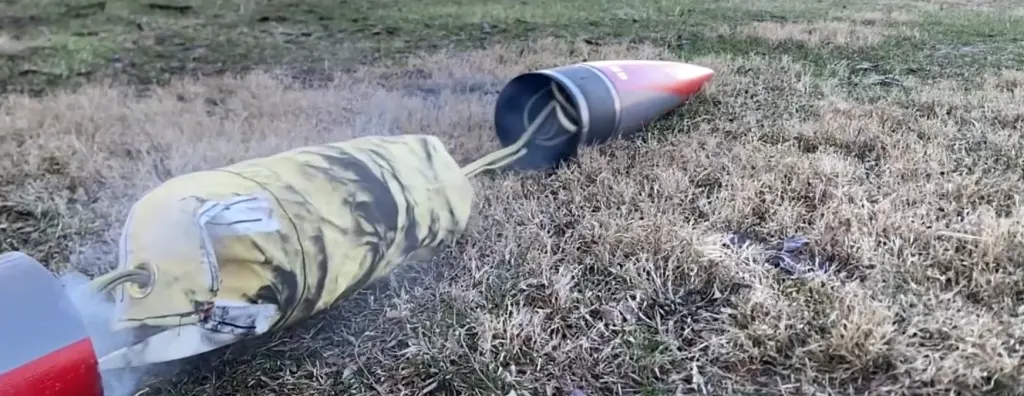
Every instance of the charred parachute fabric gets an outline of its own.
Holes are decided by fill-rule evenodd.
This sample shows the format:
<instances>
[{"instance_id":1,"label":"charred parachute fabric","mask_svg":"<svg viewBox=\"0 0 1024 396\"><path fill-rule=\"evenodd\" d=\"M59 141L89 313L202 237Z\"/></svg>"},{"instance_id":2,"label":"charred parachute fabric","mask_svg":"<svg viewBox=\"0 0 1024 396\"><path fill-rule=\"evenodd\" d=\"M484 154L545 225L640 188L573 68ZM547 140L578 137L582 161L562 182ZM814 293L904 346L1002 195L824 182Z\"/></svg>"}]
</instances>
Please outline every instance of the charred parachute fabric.
<instances>
[{"instance_id":1,"label":"charred parachute fabric","mask_svg":"<svg viewBox=\"0 0 1024 396\"><path fill-rule=\"evenodd\" d=\"M736 250L752 246L757 248L765 253L765 263L770 266L776 268L793 277L804 277L827 273L832 270L833 264L830 259L816 251L811 245L811 241L806 237L800 235L790 236L778 241L772 242L744 232L730 232L726 237L725 247Z\"/></svg>"},{"instance_id":2,"label":"charred parachute fabric","mask_svg":"<svg viewBox=\"0 0 1024 396\"><path fill-rule=\"evenodd\" d=\"M552 100L517 142L460 168L437 137L421 135L377 136L297 149L212 170L191 173L172 178L148 192L131 208L121 237L118 269L91 281L93 289L115 292L119 317L113 325L118 331L146 327L163 330L139 343L100 357L101 370L157 363L189 357L300 322L384 276L403 263L431 257L441 247L452 243L466 230L475 193L469 179L485 170L501 168L527 153L525 148L541 126L553 117L571 126L576 113L558 100Z\"/></svg>"}]
</instances>

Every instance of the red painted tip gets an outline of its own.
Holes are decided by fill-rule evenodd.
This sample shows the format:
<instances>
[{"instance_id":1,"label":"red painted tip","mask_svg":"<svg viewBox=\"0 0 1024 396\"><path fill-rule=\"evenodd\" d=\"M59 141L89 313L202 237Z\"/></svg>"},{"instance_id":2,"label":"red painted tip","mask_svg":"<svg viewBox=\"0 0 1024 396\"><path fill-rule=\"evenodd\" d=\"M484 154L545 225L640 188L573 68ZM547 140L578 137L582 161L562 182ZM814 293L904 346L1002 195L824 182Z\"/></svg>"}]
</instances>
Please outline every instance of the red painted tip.
<instances>
[{"instance_id":1,"label":"red painted tip","mask_svg":"<svg viewBox=\"0 0 1024 396\"><path fill-rule=\"evenodd\" d=\"M98 368L98 363L90 340L86 338L59 349L14 369L0 374L0 396L101 396L103 393L101 377Z\"/></svg>"},{"instance_id":2,"label":"red painted tip","mask_svg":"<svg viewBox=\"0 0 1024 396\"><path fill-rule=\"evenodd\" d=\"M709 68L688 63L665 61L641 60L614 60L612 61L599 61L586 63L604 71L620 90L638 89L663 91L683 97L689 97L699 92L703 87L714 76L714 71Z\"/></svg>"}]
</instances>

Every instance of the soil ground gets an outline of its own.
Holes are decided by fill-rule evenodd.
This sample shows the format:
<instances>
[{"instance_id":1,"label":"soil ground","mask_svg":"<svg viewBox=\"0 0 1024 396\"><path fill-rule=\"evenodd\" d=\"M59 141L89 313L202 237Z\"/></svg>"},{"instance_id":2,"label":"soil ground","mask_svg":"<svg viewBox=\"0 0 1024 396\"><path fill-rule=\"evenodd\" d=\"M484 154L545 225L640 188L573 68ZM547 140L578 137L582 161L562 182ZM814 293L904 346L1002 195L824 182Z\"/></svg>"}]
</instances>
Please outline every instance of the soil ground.
<instances>
[{"instance_id":1,"label":"soil ground","mask_svg":"<svg viewBox=\"0 0 1024 396\"><path fill-rule=\"evenodd\" d=\"M170 176L314 143L374 134L425 133L441 136L462 163L496 147L491 114L497 90L518 72L585 60L628 58L683 60L716 69L715 82L686 108L653 126L644 138L587 149L562 173L499 175L479 180L474 223L464 240L430 263L413 265L297 329L200 358L137 385L146 395L369 395L484 394L489 395L838 394L1024 394L1024 83L1024 13L1010 1L896 0L872 2L772 0L750 1L643 0L495 1L443 0L312 1L250 0L182 1L3 0L0 21L0 187L0 251L25 250L58 271L74 267L93 275L114 265L114 246L127 206L145 190ZM780 253L780 240L806 237L801 248Z\"/></svg>"}]
</instances>

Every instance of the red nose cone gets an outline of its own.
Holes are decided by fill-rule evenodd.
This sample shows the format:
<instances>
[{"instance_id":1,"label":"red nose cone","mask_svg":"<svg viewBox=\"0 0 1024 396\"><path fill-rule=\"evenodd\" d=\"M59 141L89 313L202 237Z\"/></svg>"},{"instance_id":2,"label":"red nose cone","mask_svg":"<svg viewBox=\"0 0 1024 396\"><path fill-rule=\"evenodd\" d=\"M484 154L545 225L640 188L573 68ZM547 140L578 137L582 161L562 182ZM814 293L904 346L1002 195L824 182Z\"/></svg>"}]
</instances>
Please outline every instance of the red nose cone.
<instances>
[{"instance_id":1,"label":"red nose cone","mask_svg":"<svg viewBox=\"0 0 1024 396\"><path fill-rule=\"evenodd\" d=\"M705 67L687 63L663 61L637 60L592 61L588 64L601 70L613 83L619 91L643 90L648 91L659 91L673 94L682 98L688 98L698 93L714 74L713 70Z\"/></svg>"}]
</instances>

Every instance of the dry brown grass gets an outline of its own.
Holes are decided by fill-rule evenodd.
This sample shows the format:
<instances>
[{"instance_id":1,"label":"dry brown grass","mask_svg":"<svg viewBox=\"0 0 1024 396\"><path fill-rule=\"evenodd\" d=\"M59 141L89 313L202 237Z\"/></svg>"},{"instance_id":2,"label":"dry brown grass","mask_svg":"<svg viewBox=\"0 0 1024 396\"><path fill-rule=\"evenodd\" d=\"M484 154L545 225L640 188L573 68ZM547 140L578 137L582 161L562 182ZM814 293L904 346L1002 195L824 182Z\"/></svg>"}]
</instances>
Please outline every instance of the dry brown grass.
<instances>
[{"instance_id":1,"label":"dry brown grass","mask_svg":"<svg viewBox=\"0 0 1024 396\"><path fill-rule=\"evenodd\" d=\"M857 23L843 21L822 21L810 23L790 22L785 23L768 21L757 22L737 28L728 28L721 32L726 35L733 35L737 34L766 39L774 41L791 40L802 42L811 46L834 45L857 47L875 46L892 35L909 35L914 33L909 29L879 25L878 22L897 22L906 16L898 13L865 14Z\"/></svg>"},{"instance_id":2,"label":"dry brown grass","mask_svg":"<svg viewBox=\"0 0 1024 396\"><path fill-rule=\"evenodd\" d=\"M964 9L988 11L1020 11L1020 4L1012 0L928 0L920 3L933 7L944 9Z\"/></svg>"},{"instance_id":3,"label":"dry brown grass","mask_svg":"<svg viewBox=\"0 0 1024 396\"><path fill-rule=\"evenodd\" d=\"M952 12L974 11L987 12L1019 12L1021 6L1014 0L881 0L870 3L863 3L859 4L839 1L831 2L837 8L833 14L840 16L848 16L843 10L857 9L868 11L900 15L901 14L916 14L923 12L947 11ZM800 3L788 3L792 4L802 4Z\"/></svg>"},{"instance_id":4,"label":"dry brown grass","mask_svg":"<svg viewBox=\"0 0 1024 396\"><path fill-rule=\"evenodd\" d=\"M831 13L830 17L851 21L870 26L877 25L894 24L905 23L914 21L917 17L915 10L908 10L903 7L898 9L882 11L868 11L851 13L844 10L837 10Z\"/></svg>"},{"instance_id":5,"label":"dry brown grass","mask_svg":"<svg viewBox=\"0 0 1024 396\"><path fill-rule=\"evenodd\" d=\"M412 268L383 287L363 294L310 325L218 359L186 378L153 385L158 395L248 394L280 395L373 394L566 394L575 387L589 394L952 394L1019 394L1024 384L1024 184L1023 176L1024 78L1013 70L989 77L979 90L954 80L932 85L908 81L904 89L853 88L784 57L722 57L687 60L717 69L715 84L691 106L690 117L661 124L666 134L585 151L577 164L555 175L510 175L480 180L475 225L461 243L430 265ZM367 134L424 133L440 135L463 162L495 146L490 117L496 91L507 78L529 69L571 62L564 44L543 42L524 49L496 48L478 53L431 55L400 71L366 68L319 88L289 86L266 74L178 83L143 95L100 86L38 99L11 97L2 104L0 157L0 207L17 227L3 243L61 262L63 248L80 247L76 267L110 265L113 233L130 201L162 176L215 166L300 145ZM726 235L739 229L768 241L799 233L813 240L804 255L829 262L831 270L793 278L764 263L771 253L765 243L730 248ZM596 58L671 58L665 52L644 46L573 47ZM62 229L38 228L48 215L59 219Z\"/></svg>"}]
</instances>

